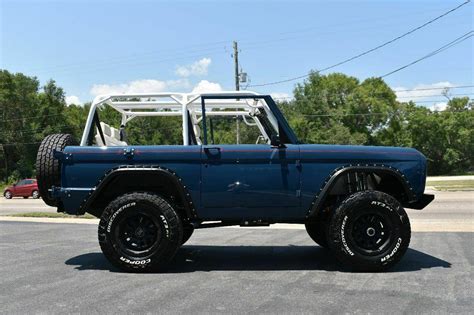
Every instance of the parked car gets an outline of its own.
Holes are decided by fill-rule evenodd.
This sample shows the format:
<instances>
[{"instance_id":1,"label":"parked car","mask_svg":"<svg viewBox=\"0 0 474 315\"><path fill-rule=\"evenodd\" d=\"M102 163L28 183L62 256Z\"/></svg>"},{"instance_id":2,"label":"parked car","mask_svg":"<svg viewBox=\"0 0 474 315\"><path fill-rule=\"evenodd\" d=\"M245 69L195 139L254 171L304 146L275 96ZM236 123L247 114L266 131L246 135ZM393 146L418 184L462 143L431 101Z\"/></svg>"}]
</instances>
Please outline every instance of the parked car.
<instances>
[{"instance_id":1,"label":"parked car","mask_svg":"<svg viewBox=\"0 0 474 315\"><path fill-rule=\"evenodd\" d=\"M47 136L39 147L36 164L38 184L44 202L66 213L80 215L87 212L99 218L98 237L102 251L112 264L127 271L148 271L161 269L169 263L181 245L189 239L195 229L223 226L264 226L276 223L304 224L309 235L320 246L328 248L344 264L355 270L374 271L386 270L397 263L407 250L411 235L409 219L404 208L423 209L435 196L424 194L426 175L426 157L413 148L307 144L300 143L271 96L246 91L205 94L164 93L100 95L92 103L79 146L69 134L55 134ZM127 142L126 126L129 121L158 116L162 119L173 116L181 117L182 142L176 145L141 145ZM121 123L105 121L101 121L101 111L108 105L121 116Z\"/></svg>"},{"instance_id":2,"label":"parked car","mask_svg":"<svg viewBox=\"0 0 474 315\"><path fill-rule=\"evenodd\" d=\"M6 188L5 189L3 194L6 199L10 199L14 197L22 197L26 199L30 197L37 199L41 196L40 195L36 179L24 179L19 181L15 184Z\"/></svg>"}]
</instances>

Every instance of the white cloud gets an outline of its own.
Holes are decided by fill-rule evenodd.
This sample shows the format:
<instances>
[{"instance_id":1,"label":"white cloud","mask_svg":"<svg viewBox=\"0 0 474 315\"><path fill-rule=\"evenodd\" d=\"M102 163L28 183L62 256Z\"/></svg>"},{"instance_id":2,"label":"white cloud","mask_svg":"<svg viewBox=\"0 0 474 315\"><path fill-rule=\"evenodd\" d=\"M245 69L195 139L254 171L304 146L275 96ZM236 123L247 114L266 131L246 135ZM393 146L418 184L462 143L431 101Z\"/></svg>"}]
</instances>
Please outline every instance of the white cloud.
<instances>
[{"instance_id":1,"label":"white cloud","mask_svg":"<svg viewBox=\"0 0 474 315\"><path fill-rule=\"evenodd\" d=\"M445 81L446 82L441 82L430 84L420 84L416 86L411 88L403 87L397 87L393 88L397 96L397 100L403 102L407 102L411 100L415 101L421 101L427 98L434 97L438 97L443 98L439 95L444 91L438 88L448 88L454 86L451 82ZM431 89L435 87L437 89ZM409 91L403 91L405 90L411 90Z\"/></svg>"},{"instance_id":2,"label":"white cloud","mask_svg":"<svg viewBox=\"0 0 474 315\"><path fill-rule=\"evenodd\" d=\"M184 77L188 77L192 75L198 76L199 75L207 75L208 71L208 67L209 67L212 61L211 58L203 58L199 60L190 65L183 66L179 66L177 67L175 72L177 76Z\"/></svg>"},{"instance_id":3,"label":"white cloud","mask_svg":"<svg viewBox=\"0 0 474 315\"><path fill-rule=\"evenodd\" d=\"M277 101L290 101L293 97L288 94L289 93L279 92L274 92L270 94L273 99Z\"/></svg>"},{"instance_id":4,"label":"white cloud","mask_svg":"<svg viewBox=\"0 0 474 315\"><path fill-rule=\"evenodd\" d=\"M66 96L65 99L67 105L75 104L76 105L82 105L82 103L78 97L74 95L70 95L72 96Z\"/></svg>"},{"instance_id":5,"label":"white cloud","mask_svg":"<svg viewBox=\"0 0 474 315\"><path fill-rule=\"evenodd\" d=\"M447 102L438 102L440 103L436 103L430 107L429 108L430 110L435 111L443 111L445 110L447 106Z\"/></svg>"},{"instance_id":6,"label":"white cloud","mask_svg":"<svg viewBox=\"0 0 474 315\"><path fill-rule=\"evenodd\" d=\"M137 80L126 83L112 85L106 84L94 84L91 89L90 93L95 96L103 94L119 94L142 93L149 93L169 91L171 90L189 88L190 85L188 79L173 80L169 80L165 81L150 79L144 79L140 80Z\"/></svg>"},{"instance_id":7,"label":"white cloud","mask_svg":"<svg viewBox=\"0 0 474 315\"><path fill-rule=\"evenodd\" d=\"M220 84L207 81L208 80L201 80L193 89L191 93L206 93L219 92L223 90Z\"/></svg>"},{"instance_id":8,"label":"white cloud","mask_svg":"<svg viewBox=\"0 0 474 315\"><path fill-rule=\"evenodd\" d=\"M94 96L105 94L120 94L143 93L155 93L176 91L183 92L190 90L191 85L188 79L173 80L161 81L163 80L146 79L142 79L113 85L105 84L94 84L89 92ZM202 80L192 88L192 93L202 93L219 92L223 90L220 84L204 80Z\"/></svg>"}]
</instances>

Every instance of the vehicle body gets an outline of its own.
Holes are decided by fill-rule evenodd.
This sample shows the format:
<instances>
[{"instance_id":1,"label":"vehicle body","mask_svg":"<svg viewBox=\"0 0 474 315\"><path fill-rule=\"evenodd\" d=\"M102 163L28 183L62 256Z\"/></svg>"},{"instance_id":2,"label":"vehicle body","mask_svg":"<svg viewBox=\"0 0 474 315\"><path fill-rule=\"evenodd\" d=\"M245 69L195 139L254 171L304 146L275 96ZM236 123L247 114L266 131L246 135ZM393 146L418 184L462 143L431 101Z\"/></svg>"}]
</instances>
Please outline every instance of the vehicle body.
<instances>
[{"instance_id":1,"label":"vehicle body","mask_svg":"<svg viewBox=\"0 0 474 315\"><path fill-rule=\"evenodd\" d=\"M172 208L185 230L191 231L196 228L232 225L250 226L277 223L293 223L306 224L308 232L317 243L325 246L328 239L313 227L322 228L327 234L333 212L349 197L357 193L372 191L380 192L397 202L396 211L402 206L419 209L427 205L434 197L424 194L426 175L426 158L420 153L412 148L300 144L271 96L248 92L222 92L209 94L189 94L169 93L99 96L93 102L79 146L64 145L52 150L51 154L60 166L55 184L46 184L49 194L48 199L61 211L76 215L88 212L109 222L120 209L110 210L115 200L119 204L122 196L136 192L145 192L163 199ZM120 113L122 127L135 117L164 116L177 116L182 118L182 145L128 145L119 135L119 130L100 122L97 109L106 104ZM213 117L239 117L242 125L253 126L261 133L255 144L232 144L214 143ZM140 269L149 264L148 259L136 259L132 256L120 257L122 268L130 270ZM137 198L148 199L152 197L138 194ZM41 145L51 149L54 145ZM133 265L137 261L144 266ZM38 162L37 167L41 168L42 162ZM366 194L360 198L368 198Z\"/></svg>"},{"instance_id":2,"label":"vehicle body","mask_svg":"<svg viewBox=\"0 0 474 315\"><path fill-rule=\"evenodd\" d=\"M3 194L5 198L10 199L14 197L20 197L27 198L31 197L37 199L40 197L36 179L26 178L28 179L23 179L12 185L5 188Z\"/></svg>"}]
</instances>

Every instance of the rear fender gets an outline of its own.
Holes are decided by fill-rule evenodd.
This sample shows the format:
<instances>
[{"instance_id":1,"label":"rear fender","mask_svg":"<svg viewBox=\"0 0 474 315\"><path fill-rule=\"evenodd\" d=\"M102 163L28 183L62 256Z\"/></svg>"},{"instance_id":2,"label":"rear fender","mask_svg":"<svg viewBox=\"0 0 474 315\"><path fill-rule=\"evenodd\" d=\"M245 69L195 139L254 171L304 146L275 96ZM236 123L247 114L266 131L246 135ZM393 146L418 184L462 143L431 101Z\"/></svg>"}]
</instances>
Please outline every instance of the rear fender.
<instances>
[{"instance_id":1,"label":"rear fender","mask_svg":"<svg viewBox=\"0 0 474 315\"><path fill-rule=\"evenodd\" d=\"M89 197L84 200L80 208L80 212L84 213L93 210L95 202L102 196L104 192L110 189L115 189L110 186L113 181L123 176L130 177L130 175L150 176L156 176L157 178L165 178L171 182L178 193L182 201L185 213L186 219L196 218L197 214L190 194L182 180L176 173L169 169L159 166L121 166L111 170L104 175L98 182L93 190L89 193ZM142 191L148 191L146 186L143 186ZM162 196L166 198L168 196Z\"/></svg>"}]
</instances>

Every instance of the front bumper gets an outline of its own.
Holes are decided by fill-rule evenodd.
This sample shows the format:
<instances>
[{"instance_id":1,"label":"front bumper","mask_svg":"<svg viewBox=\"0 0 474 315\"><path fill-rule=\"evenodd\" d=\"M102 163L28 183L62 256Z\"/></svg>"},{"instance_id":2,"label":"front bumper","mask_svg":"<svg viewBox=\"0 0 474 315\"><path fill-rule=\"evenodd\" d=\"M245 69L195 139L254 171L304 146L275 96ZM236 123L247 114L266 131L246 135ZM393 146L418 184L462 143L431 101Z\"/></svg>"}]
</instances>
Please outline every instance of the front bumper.
<instances>
[{"instance_id":1,"label":"front bumper","mask_svg":"<svg viewBox=\"0 0 474 315\"><path fill-rule=\"evenodd\" d=\"M405 204L404 206L407 208L415 209L420 210L424 208L430 203L434 200L434 195L430 194L423 194L421 198L418 201L410 203Z\"/></svg>"}]
</instances>

